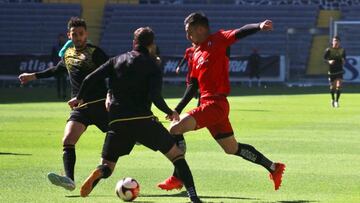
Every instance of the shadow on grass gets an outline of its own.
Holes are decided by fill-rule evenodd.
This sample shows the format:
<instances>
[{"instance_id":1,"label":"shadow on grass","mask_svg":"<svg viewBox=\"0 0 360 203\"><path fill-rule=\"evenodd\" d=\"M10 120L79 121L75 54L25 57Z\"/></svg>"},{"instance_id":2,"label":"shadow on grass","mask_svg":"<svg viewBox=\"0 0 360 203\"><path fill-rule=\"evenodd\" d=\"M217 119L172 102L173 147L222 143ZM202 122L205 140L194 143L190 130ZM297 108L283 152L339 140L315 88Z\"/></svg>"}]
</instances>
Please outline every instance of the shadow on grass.
<instances>
[{"instance_id":1,"label":"shadow on grass","mask_svg":"<svg viewBox=\"0 0 360 203\"><path fill-rule=\"evenodd\" d=\"M7 152L0 152L0 155L9 155L24 156L31 156L32 154L19 153Z\"/></svg>"},{"instance_id":2,"label":"shadow on grass","mask_svg":"<svg viewBox=\"0 0 360 203\"><path fill-rule=\"evenodd\" d=\"M95 198L112 197L114 197L114 195L92 195L88 197L85 197L91 199L92 197ZM69 198L83 198L79 195L67 195L64 197ZM142 203L154 203L154 201L138 201L135 200L131 202Z\"/></svg>"},{"instance_id":3,"label":"shadow on grass","mask_svg":"<svg viewBox=\"0 0 360 203\"><path fill-rule=\"evenodd\" d=\"M307 203L318 202L320 201L310 200L284 200L282 201L258 201L255 203Z\"/></svg>"},{"instance_id":4,"label":"shadow on grass","mask_svg":"<svg viewBox=\"0 0 360 203\"><path fill-rule=\"evenodd\" d=\"M208 199L221 199L238 200L250 200L254 201L255 200L260 200L256 198L241 197L223 196L203 196L199 195L199 198L206 202L207 203L212 203L208 201L205 200ZM153 194L155 195L149 194L140 194L141 197L188 197L187 193L186 191L182 191L182 192L174 194Z\"/></svg>"}]
</instances>

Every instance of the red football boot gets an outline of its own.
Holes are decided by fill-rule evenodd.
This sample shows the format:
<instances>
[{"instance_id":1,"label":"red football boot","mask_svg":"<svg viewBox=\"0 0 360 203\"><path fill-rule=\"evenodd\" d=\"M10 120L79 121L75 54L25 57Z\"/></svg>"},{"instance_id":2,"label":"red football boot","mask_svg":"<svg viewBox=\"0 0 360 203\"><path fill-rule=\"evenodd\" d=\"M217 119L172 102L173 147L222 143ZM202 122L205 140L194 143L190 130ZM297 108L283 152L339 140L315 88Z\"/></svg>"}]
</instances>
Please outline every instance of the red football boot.
<instances>
[{"instance_id":1,"label":"red football boot","mask_svg":"<svg viewBox=\"0 0 360 203\"><path fill-rule=\"evenodd\" d=\"M179 179L174 176L172 176L168 178L162 182L157 185L160 188L164 190L171 190L176 189L180 190L183 186L183 182Z\"/></svg>"},{"instance_id":2,"label":"red football boot","mask_svg":"<svg viewBox=\"0 0 360 203\"><path fill-rule=\"evenodd\" d=\"M275 163L275 171L269 174L271 180L273 180L274 184L274 189L277 190L280 188L282 181L282 176L284 172L286 167L285 164L281 163Z\"/></svg>"}]
</instances>

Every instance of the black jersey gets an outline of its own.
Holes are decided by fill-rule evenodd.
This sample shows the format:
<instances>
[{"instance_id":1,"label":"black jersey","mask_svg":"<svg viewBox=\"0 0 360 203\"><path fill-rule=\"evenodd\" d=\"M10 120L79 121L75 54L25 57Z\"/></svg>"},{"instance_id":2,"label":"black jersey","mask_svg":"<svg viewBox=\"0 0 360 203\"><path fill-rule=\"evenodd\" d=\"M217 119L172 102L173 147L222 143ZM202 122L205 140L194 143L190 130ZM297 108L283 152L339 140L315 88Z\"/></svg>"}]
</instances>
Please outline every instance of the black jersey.
<instances>
[{"instance_id":1,"label":"black jersey","mask_svg":"<svg viewBox=\"0 0 360 203\"><path fill-rule=\"evenodd\" d=\"M41 72L37 72L36 75L37 78L46 78L51 77L64 72L68 72L70 80L71 86L71 91L72 97L75 97L78 93L81 85L85 77L109 59L108 58L107 55L99 48L91 44L87 44L83 50L76 50L74 46L67 49L64 56L60 62L55 66L51 68L45 70ZM92 89L91 93L84 97L84 101L91 101L103 98L105 97L107 90L105 80L98 82Z\"/></svg>"},{"instance_id":2,"label":"black jersey","mask_svg":"<svg viewBox=\"0 0 360 203\"><path fill-rule=\"evenodd\" d=\"M324 58L326 61L333 60L336 62L333 64L329 64L329 70L328 74L331 75L335 75L344 73L343 66L343 61L345 61L346 55L345 50L342 48L335 48L329 47L331 48L327 48L324 55Z\"/></svg>"},{"instance_id":3,"label":"black jersey","mask_svg":"<svg viewBox=\"0 0 360 203\"><path fill-rule=\"evenodd\" d=\"M109 78L109 87L112 91L113 97L110 108L110 122L111 122L117 119L136 118L154 115L151 111L151 104L154 103L157 108L167 114L172 114L172 110L166 104L161 94L162 78L162 73L155 61L149 54L146 48L139 48L138 50L134 50L117 56L110 59L87 77L84 81L77 98L81 99L87 96L95 85L106 78Z\"/></svg>"}]
</instances>

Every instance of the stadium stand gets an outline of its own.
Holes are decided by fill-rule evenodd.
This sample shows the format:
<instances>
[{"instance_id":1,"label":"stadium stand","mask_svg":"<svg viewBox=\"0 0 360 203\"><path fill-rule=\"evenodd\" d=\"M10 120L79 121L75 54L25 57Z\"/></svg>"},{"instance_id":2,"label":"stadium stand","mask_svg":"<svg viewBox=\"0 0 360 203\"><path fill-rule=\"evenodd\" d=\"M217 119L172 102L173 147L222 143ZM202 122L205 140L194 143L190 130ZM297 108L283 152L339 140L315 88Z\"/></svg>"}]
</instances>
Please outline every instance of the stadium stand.
<instances>
[{"instance_id":1,"label":"stadium stand","mask_svg":"<svg viewBox=\"0 0 360 203\"><path fill-rule=\"evenodd\" d=\"M277 54L285 55L287 51L289 55L294 55L290 63L292 68L305 70L309 52L312 37L308 30L316 25L316 21L318 13L318 5L295 5L257 6L255 7L247 5L211 4L156 5L152 4L142 5L130 5L108 4L105 8L103 22L103 31L100 46L104 48L108 53L112 55L129 50L131 47L131 39L132 33L137 27L144 26L149 26L153 28L156 33L157 38L157 42L163 55L182 55L185 49L190 45L185 36L183 21L188 14L195 11L200 11L205 13L209 17L212 30L215 31L221 28L227 29L236 28L248 23L259 22L265 19L271 19L274 21L275 29L272 33L260 33L245 39L231 47L231 54L236 55L248 55L253 48L258 48L262 54L272 55ZM287 30L292 27L295 32L288 35Z\"/></svg>"},{"instance_id":2,"label":"stadium stand","mask_svg":"<svg viewBox=\"0 0 360 203\"><path fill-rule=\"evenodd\" d=\"M78 4L53 4L31 3L0 3L0 54L24 54L49 53L52 45L56 42L57 37L59 33L66 33L66 23L71 16L79 16L81 13L81 6Z\"/></svg>"}]
</instances>

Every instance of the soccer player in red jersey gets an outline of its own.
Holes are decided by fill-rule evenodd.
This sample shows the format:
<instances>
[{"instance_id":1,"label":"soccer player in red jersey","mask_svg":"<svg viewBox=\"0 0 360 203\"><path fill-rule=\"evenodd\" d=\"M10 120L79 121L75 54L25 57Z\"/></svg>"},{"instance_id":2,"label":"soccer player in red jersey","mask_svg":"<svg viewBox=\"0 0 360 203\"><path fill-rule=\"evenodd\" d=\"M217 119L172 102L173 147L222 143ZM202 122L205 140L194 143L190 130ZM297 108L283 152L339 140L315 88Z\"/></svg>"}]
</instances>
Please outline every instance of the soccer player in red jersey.
<instances>
[{"instance_id":1,"label":"soccer player in red jersey","mask_svg":"<svg viewBox=\"0 0 360 203\"><path fill-rule=\"evenodd\" d=\"M229 73L229 60L226 54L226 49L238 40L262 30L263 31L269 31L273 29L272 21L268 20L258 23L252 24L248 24L238 29L224 31L220 29L218 32L211 34L207 17L199 13L192 13L186 18L184 22L187 39L197 46L192 59L192 63L191 82L188 86L182 99L175 109L179 114L199 88L200 92L200 106L180 116L180 120L171 124L169 132L175 136L179 136L186 132L206 127L217 142L222 147L226 154L239 156L249 161L260 165L267 169L270 173L270 177L273 181L275 190L278 190L282 181L282 175L285 169L285 164L281 163L275 163L267 158L252 146L247 144L237 142L234 136L233 130L228 117L230 108L227 100L227 96L230 92ZM162 189L169 190L182 188L182 181L174 175L157 185Z\"/></svg>"}]
</instances>

